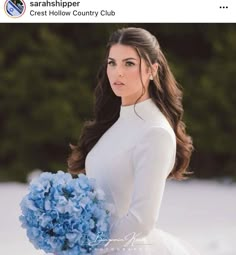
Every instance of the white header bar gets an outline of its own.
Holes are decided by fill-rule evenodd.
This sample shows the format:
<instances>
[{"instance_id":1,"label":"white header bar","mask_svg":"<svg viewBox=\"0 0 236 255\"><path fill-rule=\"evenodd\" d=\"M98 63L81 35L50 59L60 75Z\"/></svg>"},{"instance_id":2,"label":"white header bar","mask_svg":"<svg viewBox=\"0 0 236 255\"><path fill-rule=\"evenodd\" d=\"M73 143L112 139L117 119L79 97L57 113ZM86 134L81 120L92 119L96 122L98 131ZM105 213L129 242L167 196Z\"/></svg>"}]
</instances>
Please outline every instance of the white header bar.
<instances>
[{"instance_id":1,"label":"white header bar","mask_svg":"<svg viewBox=\"0 0 236 255\"><path fill-rule=\"evenodd\" d=\"M0 22L9 23L55 23L113 23L117 22L124 23L136 22L165 23L177 23L184 22L189 23L193 22L210 23L236 23L236 0L200 0L196 1L190 0L152 0L138 1L131 0L127 1L91 0L45 0L40 1L34 0L5 0L0 5Z\"/></svg>"}]
</instances>

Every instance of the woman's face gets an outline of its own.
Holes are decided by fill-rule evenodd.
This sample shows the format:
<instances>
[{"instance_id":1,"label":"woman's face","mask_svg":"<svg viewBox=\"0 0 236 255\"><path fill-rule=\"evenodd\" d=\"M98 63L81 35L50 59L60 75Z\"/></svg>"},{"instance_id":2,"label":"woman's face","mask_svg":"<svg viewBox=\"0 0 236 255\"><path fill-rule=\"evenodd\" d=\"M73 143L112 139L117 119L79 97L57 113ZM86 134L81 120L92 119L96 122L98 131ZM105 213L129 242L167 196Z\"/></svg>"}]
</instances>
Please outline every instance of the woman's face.
<instances>
[{"instance_id":1,"label":"woman's face","mask_svg":"<svg viewBox=\"0 0 236 255\"><path fill-rule=\"evenodd\" d=\"M143 90L142 85L141 78L145 89L145 93L139 101L142 101L149 98L148 91L148 87L150 79L151 74L151 70L147 66L144 60L141 57L141 62L138 54L135 49L130 46L123 45L119 44L114 44L110 49L107 62L107 75L112 89L116 96L121 97L122 105L131 105L135 103L137 99L141 96ZM139 69L141 63L141 77L140 75L140 71Z\"/></svg>"}]
</instances>

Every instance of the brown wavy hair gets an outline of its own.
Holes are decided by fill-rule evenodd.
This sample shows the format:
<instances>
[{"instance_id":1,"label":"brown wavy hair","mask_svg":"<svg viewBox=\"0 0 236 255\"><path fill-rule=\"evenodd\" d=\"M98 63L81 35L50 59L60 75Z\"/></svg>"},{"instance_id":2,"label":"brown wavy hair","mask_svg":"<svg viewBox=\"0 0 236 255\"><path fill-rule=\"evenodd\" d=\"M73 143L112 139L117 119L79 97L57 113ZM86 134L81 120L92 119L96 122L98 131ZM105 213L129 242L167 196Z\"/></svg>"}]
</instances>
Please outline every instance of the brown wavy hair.
<instances>
[{"instance_id":1,"label":"brown wavy hair","mask_svg":"<svg viewBox=\"0 0 236 255\"><path fill-rule=\"evenodd\" d=\"M106 49L106 56L97 76L97 85L95 91L94 120L85 122L77 145L70 145L72 152L68 159L68 171L73 174L86 173L85 164L85 159L87 155L103 134L116 122L119 117L121 102L121 98L116 96L113 92L109 83L106 71L107 67L107 60L111 46L115 44L120 44L133 47L137 52L140 58L144 59L147 65L151 68L151 64L158 63L158 69L157 73L150 82L148 89L149 95L167 119L175 132L177 143L176 159L174 167L168 177L179 180L186 179L188 174L192 174L194 172L187 172L193 148L192 140L190 136L186 134L185 125L183 121L182 90L180 86L176 81L169 67L166 59L155 36L141 28L128 27L116 30L110 37ZM140 97L145 93L145 89L143 85L143 93ZM140 76L141 74L141 63L140 65Z\"/></svg>"}]
</instances>

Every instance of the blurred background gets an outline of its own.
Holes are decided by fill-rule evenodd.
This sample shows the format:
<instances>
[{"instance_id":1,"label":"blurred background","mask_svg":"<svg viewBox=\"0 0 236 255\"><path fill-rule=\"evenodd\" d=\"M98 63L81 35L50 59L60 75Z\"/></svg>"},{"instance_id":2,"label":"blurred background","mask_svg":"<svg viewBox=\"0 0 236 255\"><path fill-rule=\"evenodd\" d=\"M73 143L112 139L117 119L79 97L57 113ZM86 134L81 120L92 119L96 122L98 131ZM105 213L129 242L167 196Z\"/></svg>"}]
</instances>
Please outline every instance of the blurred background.
<instances>
[{"instance_id":1,"label":"blurred background","mask_svg":"<svg viewBox=\"0 0 236 255\"><path fill-rule=\"evenodd\" d=\"M183 103L185 111L184 118L188 133L192 136L195 148L189 169L194 172L190 182L168 182L160 217L160 227L190 241L204 254L225 255L236 255L236 246L233 240L236 235L236 200L236 152L235 148L236 134L236 120L235 116L236 104L235 82L236 68L236 24L133 24L0 24L0 183L0 202L3 206L0 213L1 219L0 250L6 255L19 254L41 254L32 249L19 225L19 202L27 190L28 175L38 169L45 171L66 170L67 166L66 160L70 152L69 143L77 143L83 121L93 118L93 91L96 84L96 75L104 56L106 43L112 31L120 27L135 26L145 28L156 36L178 82L182 85L184 93ZM8 245L14 240L14 245Z\"/></svg>"},{"instance_id":2,"label":"blurred background","mask_svg":"<svg viewBox=\"0 0 236 255\"><path fill-rule=\"evenodd\" d=\"M228 176L236 179L236 153L235 149L236 133L236 120L235 116L236 102L236 95L234 91L236 70L236 24L0 24L0 158L0 181L16 181L25 182L27 174L36 168L49 171L55 169L66 169L66 160L70 151L68 145L77 142L80 132L82 123L86 120L92 118L93 93L97 71L104 57L105 46L111 32L115 29L125 26L136 26L145 28L156 35L174 73L178 82L182 85L184 92L184 98L183 102L185 111L184 117L188 132L193 138L195 149L192 159L190 168L194 173L194 177L201 178L207 178Z\"/></svg>"}]
</instances>

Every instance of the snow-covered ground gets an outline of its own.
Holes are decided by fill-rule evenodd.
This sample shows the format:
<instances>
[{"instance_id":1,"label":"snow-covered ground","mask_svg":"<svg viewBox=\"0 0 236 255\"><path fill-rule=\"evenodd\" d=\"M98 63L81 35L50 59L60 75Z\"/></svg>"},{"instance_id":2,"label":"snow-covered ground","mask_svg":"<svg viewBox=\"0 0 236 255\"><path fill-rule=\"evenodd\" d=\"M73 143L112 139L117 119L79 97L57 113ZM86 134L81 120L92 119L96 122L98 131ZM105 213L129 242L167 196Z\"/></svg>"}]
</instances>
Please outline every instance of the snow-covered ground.
<instances>
[{"instance_id":1,"label":"snow-covered ground","mask_svg":"<svg viewBox=\"0 0 236 255\"><path fill-rule=\"evenodd\" d=\"M201 255L236 255L236 184L231 184L226 182L220 183L216 181L198 180L191 180L179 182L171 180L167 182L159 219L159 227L166 231L184 239L190 243L199 251ZM16 183L0 183L0 190L0 255L43 255L44 252L36 250L28 240L25 233L25 230L21 229L18 217L20 213L19 203L22 198L27 192L27 185Z\"/></svg>"}]
</instances>

